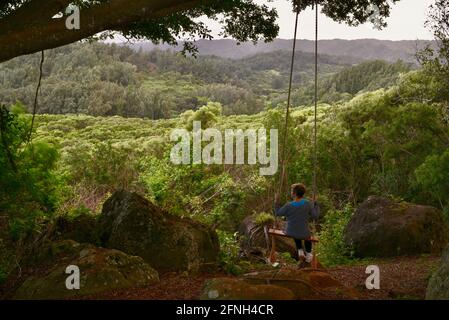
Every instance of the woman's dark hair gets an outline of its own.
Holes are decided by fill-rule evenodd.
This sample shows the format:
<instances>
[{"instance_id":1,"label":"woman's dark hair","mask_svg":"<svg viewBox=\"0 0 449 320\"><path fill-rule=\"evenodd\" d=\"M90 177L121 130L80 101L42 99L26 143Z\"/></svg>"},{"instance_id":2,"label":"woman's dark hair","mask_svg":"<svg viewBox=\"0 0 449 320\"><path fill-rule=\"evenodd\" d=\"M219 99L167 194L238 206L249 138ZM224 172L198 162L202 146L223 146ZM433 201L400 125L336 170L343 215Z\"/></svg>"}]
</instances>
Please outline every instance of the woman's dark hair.
<instances>
[{"instance_id":1,"label":"woman's dark hair","mask_svg":"<svg viewBox=\"0 0 449 320\"><path fill-rule=\"evenodd\" d=\"M291 185L291 189L292 193L296 195L298 197L303 197L306 192L306 188L304 184L300 183L299 183Z\"/></svg>"}]
</instances>

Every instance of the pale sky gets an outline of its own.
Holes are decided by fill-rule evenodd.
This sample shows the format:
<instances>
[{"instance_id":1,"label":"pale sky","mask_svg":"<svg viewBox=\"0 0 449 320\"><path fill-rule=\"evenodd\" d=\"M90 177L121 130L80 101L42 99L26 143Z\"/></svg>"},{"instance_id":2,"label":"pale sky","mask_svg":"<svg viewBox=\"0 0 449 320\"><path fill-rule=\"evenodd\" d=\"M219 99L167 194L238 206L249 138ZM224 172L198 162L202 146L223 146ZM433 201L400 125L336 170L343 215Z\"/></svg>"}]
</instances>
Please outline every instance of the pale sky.
<instances>
[{"instance_id":1,"label":"pale sky","mask_svg":"<svg viewBox=\"0 0 449 320\"><path fill-rule=\"evenodd\" d=\"M340 24L333 21L320 13L319 34L319 39L346 39L350 40L357 39L404 40L433 40L433 35L424 26L429 10L429 6L435 2L435 0L401 0L393 6L390 17L387 19L388 27L381 30L377 30L369 23L356 27L350 27L345 24ZM278 10L278 23L280 27L278 38L287 39L293 39L293 32L295 15L292 11L291 2L286 0L274 0L270 2L266 0L254 0L258 3L263 3ZM313 40L315 36L315 13L310 9L301 13L299 27L299 33L298 38ZM218 35L220 28L217 22L203 18L198 20L205 22L212 31L213 39L221 39ZM106 42L122 42L127 40L121 36L115 36L113 40L106 40Z\"/></svg>"},{"instance_id":2,"label":"pale sky","mask_svg":"<svg viewBox=\"0 0 449 320\"><path fill-rule=\"evenodd\" d=\"M391 16L387 19L388 27L380 31L373 29L372 24L367 24L357 27L350 27L344 24L339 24L321 14L320 17L320 29L319 33L320 39L353 39L372 38L386 40L402 40L433 39L432 35L424 26L430 4L434 3L434 0L400 0L392 9ZM264 3L271 7L277 8L279 17L278 21L280 28L279 38L289 39L293 38L294 16L290 2L286 0L275 0L271 2L264 0L255 0L259 3ZM301 13L300 20L299 38L304 39L314 39L314 34L315 16L311 9ZM210 27L213 31L215 37L218 33L218 26L214 23L208 22Z\"/></svg>"}]
</instances>

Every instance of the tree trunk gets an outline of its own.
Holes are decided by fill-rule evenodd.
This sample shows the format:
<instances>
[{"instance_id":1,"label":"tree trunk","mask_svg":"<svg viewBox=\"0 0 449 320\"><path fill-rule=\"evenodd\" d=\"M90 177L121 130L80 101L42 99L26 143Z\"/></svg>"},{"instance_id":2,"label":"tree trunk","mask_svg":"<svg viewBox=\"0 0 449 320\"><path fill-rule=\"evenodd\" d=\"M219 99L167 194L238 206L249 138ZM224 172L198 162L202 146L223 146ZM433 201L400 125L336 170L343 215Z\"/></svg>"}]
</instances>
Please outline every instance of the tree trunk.
<instances>
[{"instance_id":1,"label":"tree trunk","mask_svg":"<svg viewBox=\"0 0 449 320\"><path fill-rule=\"evenodd\" d=\"M86 38L107 30L118 31L124 29L129 25L135 22L159 18L172 14L181 12L202 4L210 0L113 0L80 10L80 16L81 26L79 30L68 30L65 24L67 17L57 18L51 18L60 12L64 11L67 4L71 2L67 0L50 0L43 5L41 0L32 0L4 18L0 19L0 63L21 55L28 54L69 44Z\"/></svg>"}]
</instances>

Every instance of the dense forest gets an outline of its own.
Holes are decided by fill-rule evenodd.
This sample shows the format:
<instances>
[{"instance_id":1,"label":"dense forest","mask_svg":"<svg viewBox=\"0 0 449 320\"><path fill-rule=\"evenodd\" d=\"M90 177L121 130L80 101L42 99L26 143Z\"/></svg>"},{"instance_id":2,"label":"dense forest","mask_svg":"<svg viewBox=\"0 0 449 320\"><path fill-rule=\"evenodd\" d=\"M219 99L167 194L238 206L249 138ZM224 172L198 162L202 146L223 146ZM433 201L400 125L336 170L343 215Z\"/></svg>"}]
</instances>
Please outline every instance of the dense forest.
<instances>
[{"instance_id":1,"label":"dense forest","mask_svg":"<svg viewBox=\"0 0 449 320\"><path fill-rule=\"evenodd\" d=\"M98 116L120 115L126 117L141 117L155 119L176 117L186 110L196 110L209 101L222 103L224 115L239 114L253 114L264 110L267 105L276 105L286 100L290 54L287 50L267 53L235 60L209 56L194 58L168 51L136 52L127 47L96 43L72 45L47 52L38 113L63 114L84 114ZM368 61L353 67L354 59L324 55L319 58L321 80L320 95L322 102L331 103L350 100L356 93L389 87L394 84L401 74L410 70L411 65L399 61L393 64L381 61ZM41 57L37 54L14 59L0 65L0 99L7 104L22 103L29 109L33 101L38 70L35 66ZM313 54L298 52L296 59L300 61L295 69L294 86L294 104L307 105L312 103Z\"/></svg>"},{"instance_id":2,"label":"dense forest","mask_svg":"<svg viewBox=\"0 0 449 320\"><path fill-rule=\"evenodd\" d=\"M22 104L14 104L10 109L2 109L5 129L11 131L4 135L8 142L8 153L2 153L1 210L12 215L11 231L15 239L38 227L42 220L55 215L77 215L97 212L106 198L115 190L123 188L138 191L171 212L185 215L187 207L190 216L222 231L223 241L232 241L232 232L246 215L254 212L261 215L270 211L273 177L261 177L254 166L209 166L199 165L172 167L168 154L173 144L169 139L170 130L179 127L188 127L189 121L198 120L218 128L280 128L283 122L283 108L269 105L258 114L225 116L226 101L204 98L202 107L189 106L174 98L185 97L183 93L198 90L206 95L221 88L236 93L243 88L221 83L202 85L215 77L213 73L197 73L189 76L171 72L173 64L186 58L156 51L147 55L156 63L147 64L156 70L147 74L138 71L142 64L120 61L118 57L110 62L104 58L92 68L88 66L75 68L69 64L77 60L71 57L64 63L46 64L53 70L64 67L60 72L50 71L43 85L41 113L81 113L86 110L93 115L142 115L129 102L132 97L116 93L134 91L140 80L142 90L159 85L154 92L163 95L159 98L167 104L166 97L171 97L173 106L170 111L180 113L186 108L194 110L163 120L115 117L95 117L88 115L37 115L33 135L33 144L26 144L31 118ZM329 216L336 215L342 219L328 219L332 226L323 230L322 260L328 263L339 262L349 257L339 234L351 213L351 208L372 193L437 206L449 217L449 206L447 200L447 171L449 138L447 108L444 103L448 96L436 96L434 92L443 92L441 83L425 70L406 72L408 66L375 61L349 67L336 66L338 70L323 81L323 85L343 94L332 104L319 104L319 184L322 201L328 206ZM289 145L288 152L291 156L289 181L303 181L310 185L312 169L312 109L302 105L291 114L292 124L287 135L297 143ZM82 47L77 65L89 62L88 55L109 50L128 53L128 61L141 56L125 49L97 44ZM22 88L32 89L32 80L25 77L22 83L17 79L15 92L27 92ZM85 74L93 77L91 96L81 99L90 90L85 90ZM21 68L2 68L16 75L29 66L20 62ZM222 61L218 74L232 66ZM226 261L238 258L230 253L224 257ZM63 70L73 70L65 81ZM190 71L195 68L185 61L185 68ZM362 93L382 86L389 87L370 92ZM260 81L261 74L256 73L256 81ZM80 81L74 82L72 77L79 77ZM245 90L245 95L257 95ZM80 110L84 100L88 105ZM168 111L164 104L159 110ZM103 85L105 92L98 91Z\"/></svg>"},{"instance_id":3,"label":"dense forest","mask_svg":"<svg viewBox=\"0 0 449 320\"><path fill-rule=\"evenodd\" d=\"M315 110L314 53L297 51L290 112L286 112L291 52L278 50L233 58L205 55L194 56L155 48L148 50L96 41L78 43L10 59L0 63L0 299L122 298L215 298L209 294L229 287L227 299L325 299L390 298L449 298L445 285L449 278L446 258L439 268L441 254L449 242L449 49L447 22L438 15L430 17L437 42L416 53L416 63L367 59L322 54L318 56L318 100ZM223 134L230 129L278 129L280 150L286 169L268 177L260 174L261 164L197 164L175 165L170 158L176 142L171 138L174 129L190 131L199 120L203 130L214 128ZM278 253L268 238L268 228L286 223L272 216L275 197L288 204L291 199L288 186L301 181L307 188L305 203L311 202L315 173L321 217L311 227L316 238L312 252L321 265L306 270L296 263L301 257L293 239L278 242ZM386 288L380 294L365 291L365 266L381 264ZM82 271L82 290L69 291L65 281L67 265L79 265ZM297 286L297 291L266 284L275 272ZM434 12L447 11L447 0L439 0ZM42 82L36 91L40 60L43 56ZM396 283L412 280L405 289ZM270 249L279 263L272 263Z\"/></svg>"}]
</instances>

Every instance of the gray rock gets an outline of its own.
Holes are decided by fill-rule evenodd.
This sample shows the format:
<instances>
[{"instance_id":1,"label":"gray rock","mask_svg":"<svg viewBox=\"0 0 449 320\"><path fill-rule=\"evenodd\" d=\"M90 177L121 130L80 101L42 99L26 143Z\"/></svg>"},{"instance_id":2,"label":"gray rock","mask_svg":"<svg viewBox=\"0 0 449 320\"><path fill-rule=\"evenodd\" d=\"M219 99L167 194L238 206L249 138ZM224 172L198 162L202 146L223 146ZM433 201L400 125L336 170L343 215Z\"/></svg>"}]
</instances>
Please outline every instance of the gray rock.
<instances>
[{"instance_id":1,"label":"gray rock","mask_svg":"<svg viewBox=\"0 0 449 320\"><path fill-rule=\"evenodd\" d=\"M346 245L352 246L356 257L387 257L405 255L414 255L428 253L440 253L446 246L449 240L449 232L440 210L430 206L425 206L402 202L398 203L388 199L372 196L359 206L346 228L344 237Z\"/></svg>"},{"instance_id":2,"label":"gray rock","mask_svg":"<svg viewBox=\"0 0 449 320\"><path fill-rule=\"evenodd\" d=\"M132 288L150 285L159 281L158 273L139 257L128 255L120 251L116 250L98 248L89 244L80 244L71 240L64 240L51 243L40 249L35 260L38 264L34 265L36 273L27 278L14 293L13 299L60 299L79 298L109 291L115 289L121 289ZM69 290L66 286L66 280L69 275L64 272L69 265L74 265L78 267L80 272L80 290Z\"/></svg>"},{"instance_id":3,"label":"gray rock","mask_svg":"<svg viewBox=\"0 0 449 320\"><path fill-rule=\"evenodd\" d=\"M100 238L103 246L120 250L129 254L140 256L157 270L186 271L196 272L201 270L213 268L217 265L219 249L218 237L215 231L204 225L187 218L182 218L169 214L137 194L124 191L117 191L104 203L102 213L99 220Z\"/></svg>"}]
</instances>

